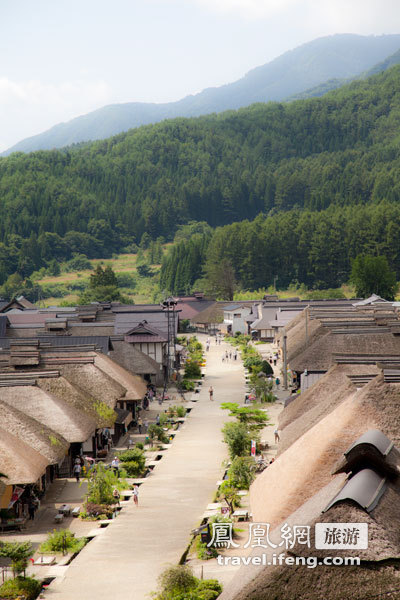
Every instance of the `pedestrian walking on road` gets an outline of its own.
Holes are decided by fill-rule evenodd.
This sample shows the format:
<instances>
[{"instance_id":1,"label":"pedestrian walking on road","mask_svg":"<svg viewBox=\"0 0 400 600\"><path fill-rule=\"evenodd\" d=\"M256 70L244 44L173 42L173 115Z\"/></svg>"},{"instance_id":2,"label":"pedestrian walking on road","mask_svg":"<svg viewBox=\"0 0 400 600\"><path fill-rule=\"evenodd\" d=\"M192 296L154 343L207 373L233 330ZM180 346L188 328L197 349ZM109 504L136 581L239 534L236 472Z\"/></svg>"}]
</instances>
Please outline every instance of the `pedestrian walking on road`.
<instances>
[{"instance_id":1,"label":"pedestrian walking on road","mask_svg":"<svg viewBox=\"0 0 400 600\"><path fill-rule=\"evenodd\" d=\"M275 429L274 433L274 437L276 445L278 442L279 444L280 438L278 429Z\"/></svg>"},{"instance_id":2,"label":"pedestrian walking on road","mask_svg":"<svg viewBox=\"0 0 400 600\"><path fill-rule=\"evenodd\" d=\"M213 399L213 390L212 386L210 386L209 391L209 395L211 402Z\"/></svg>"},{"instance_id":3,"label":"pedestrian walking on road","mask_svg":"<svg viewBox=\"0 0 400 600\"><path fill-rule=\"evenodd\" d=\"M161 415L157 414L156 419L156 425L158 425L159 427L160 423L160 416Z\"/></svg>"},{"instance_id":4,"label":"pedestrian walking on road","mask_svg":"<svg viewBox=\"0 0 400 600\"><path fill-rule=\"evenodd\" d=\"M79 462L75 462L73 469L73 473L75 477L77 482L79 483L80 479L81 470L82 468L80 462L79 460Z\"/></svg>"},{"instance_id":5,"label":"pedestrian walking on road","mask_svg":"<svg viewBox=\"0 0 400 600\"><path fill-rule=\"evenodd\" d=\"M149 421L146 419L144 422L144 433L147 433L149 425Z\"/></svg>"},{"instance_id":6,"label":"pedestrian walking on road","mask_svg":"<svg viewBox=\"0 0 400 600\"><path fill-rule=\"evenodd\" d=\"M229 357L228 352L229 351L225 351L225 357L227 361L228 359L228 355Z\"/></svg>"},{"instance_id":7,"label":"pedestrian walking on road","mask_svg":"<svg viewBox=\"0 0 400 600\"><path fill-rule=\"evenodd\" d=\"M143 423L141 418L139 417L137 422L138 426L139 435L142 431L142 427Z\"/></svg>"},{"instance_id":8,"label":"pedestrian walking on road","mask_svg":"<svg viewBox=\"0 0 400 600\"><path fill-rule=\"evenodd\" d=\"M276 387L278 389L279 389L280 381L279 377L277 377L275 381Z\"/></svg>"},{"instance_id":9,"label":"pedestrian walking on road","mask_svg":"<svg viewBox=\"0 0 400 600\"><path fill-rule=\"evenodd\" d=\"M133 488L133 499L136 506L138 507L139 501L138 502L139 494L139 487L135 484Z\"/></svg>"},{"instance_id":10,"label":"pedestrian walking on road","mask_svg":"<svg viewBox=\"0 0 400 600\"><path fill-rule=\"evenodd\" d=\"M235 350L234 355L234 359L236 362L237 358L237 350Z\"/></svg>"},{"instance_id":11,"label":"pedestrian walking on road","mask_svg":"<svg viewBox=\"0 0 400 600\"><path fill-rule=\"evenodd\" d=\"M28 502L28 508L29 520L34 520L36 505L35 501L31 498L30 498Z\"/></svg>"},{"instance_id":12,"label":"pedestrian walking on road","mask_svg":"<svg viewBox=\"0 0 400 600\"><path fill-rule=\"evenodd\" d=\"M115 456L111 464L111 466L117 476L119 477L119 468L120 462L117 456Z\"/></svg>"}]
</instances>

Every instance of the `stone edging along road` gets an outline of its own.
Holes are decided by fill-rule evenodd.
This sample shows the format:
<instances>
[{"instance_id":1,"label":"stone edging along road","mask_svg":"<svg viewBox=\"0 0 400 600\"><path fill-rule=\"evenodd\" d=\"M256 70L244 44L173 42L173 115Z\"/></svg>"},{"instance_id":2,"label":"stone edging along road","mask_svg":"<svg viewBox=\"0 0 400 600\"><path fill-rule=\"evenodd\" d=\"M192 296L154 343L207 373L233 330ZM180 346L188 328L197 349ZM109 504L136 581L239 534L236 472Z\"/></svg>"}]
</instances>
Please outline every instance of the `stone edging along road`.
<instances>
[{"instance_id":1,"label":"stone edging along road","mask_svg":"<svg viewBox=\"0 0 400 600\"><path fill-rule=\"evenodd\" d=\"M190 531L198 525L207 504L212 501L216 488L216 483L221 477L223 460L227 458L227 449L222 440L221 429L228 418L227 413L219 408L221 402L235 401L242 402L245 392L242 361L222 361L221 357L227 346L223 343L216 347L214 339L207 354L206 375L197 401L181 430L177 434L173 443L149 477L140 488L139 508L134 507L133 502L126 505L118 518L98 536L90 542L70 565L63 579L51 585L46 592L46 598L54 596L58 600L148 600L150 592L156 590L158 575L169 565L178 563L190 540ZM208 389L211 384L214 390L214 401L209 400Z\"/></svg>"}]
</instances>

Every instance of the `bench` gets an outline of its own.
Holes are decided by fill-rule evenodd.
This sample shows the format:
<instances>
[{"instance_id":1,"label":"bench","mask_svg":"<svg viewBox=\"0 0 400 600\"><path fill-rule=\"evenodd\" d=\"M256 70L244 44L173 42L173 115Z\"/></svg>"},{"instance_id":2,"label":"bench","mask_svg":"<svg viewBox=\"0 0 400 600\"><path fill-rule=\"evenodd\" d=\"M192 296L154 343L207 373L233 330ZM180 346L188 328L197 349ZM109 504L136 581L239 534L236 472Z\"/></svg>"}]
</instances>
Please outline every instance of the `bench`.
<instances>
[{"instance_id":1,"label":"bench","mask_svg":"<svg viewBox=\"0 0 400 600\"><path fill-rule=\"evenodd\" d=\"M58 510L59 513L65 516L67 516L71 513L71 509L70 505L66 504L64 504L60 506Z\"/></svg>"},{"instance_id":2,"label":"bench","mask_svg":"<svg viewBox=\"0 0 400 600\"><path fill-rule=\"evenodd\" d=\"M242 510L237 510L232 514L232 518L235 519L237 519L237 521L242 521L240 520L246 521L248 520L248 516L249 516L248 510L244 509Z\"/></svg>"}]
</instances>

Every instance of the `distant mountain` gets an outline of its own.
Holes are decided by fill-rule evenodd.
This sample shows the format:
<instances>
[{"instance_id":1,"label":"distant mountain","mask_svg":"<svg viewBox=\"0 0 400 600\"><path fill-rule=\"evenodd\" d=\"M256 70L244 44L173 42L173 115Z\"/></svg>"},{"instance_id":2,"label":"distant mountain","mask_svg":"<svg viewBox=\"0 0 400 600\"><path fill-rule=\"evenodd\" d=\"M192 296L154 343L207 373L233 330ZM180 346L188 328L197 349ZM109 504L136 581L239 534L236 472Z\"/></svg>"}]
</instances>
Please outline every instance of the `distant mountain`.
<instances>
[{"instance_id":1,"label":"distant mountain","mask_svg":"<svg viewBox=\"0 0 400 600\"><path fill-rule=\"evenodd\" d=\"M400 47L400 35L364 36L349 34L340 34L317 39L285 53L276 59L247 73L243 78L233 83L219 87L205 89L199 94L188 96L176 102L162 104L144 103L130 103L109 105L85 115L55 126L41 134L24 139L3 153L3 156L16 151L28 152L43 149L58 148L80 142L105 138L141 125L158 122L168 118L198 116L206 114L244 107L257 102L280 101L299 93L321 85L326 86L329 80L345 80L356 76L373 67L395 53Z\"/></svg>"},{"instance_id":2,"label":"distant mountain","mask_svg":"<svg viewBox=\"0 0 400 600\"><path fill-rule=\"evenodd\" d=\"M290 101L299 100L322 96L328 92L338 88L351 82L357 80L365 79L371 76L385 71L396 64L400 64L400 50L397 50L394 54L388 57L371 68L356 76L344 79L331 79L315 87L293 95L286 100Z\"/></svg>"}]
</instances>

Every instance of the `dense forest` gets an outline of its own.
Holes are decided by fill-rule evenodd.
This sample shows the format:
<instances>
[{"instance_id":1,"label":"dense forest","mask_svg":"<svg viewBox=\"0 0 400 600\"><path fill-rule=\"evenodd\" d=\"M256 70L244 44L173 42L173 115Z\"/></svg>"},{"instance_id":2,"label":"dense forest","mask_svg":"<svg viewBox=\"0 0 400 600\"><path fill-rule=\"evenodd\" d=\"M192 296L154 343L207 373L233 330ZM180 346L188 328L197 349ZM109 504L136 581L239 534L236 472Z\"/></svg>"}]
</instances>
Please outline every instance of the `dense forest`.
<instances>
[{"instance_id":1,"label":"dense forest","mask_svg":"<svg viewBox=\"0 0 400 600\"><path fill-rule=\"evenodd\" d=\"M350 257L361 250L376 251L379 244L399 273L398 210L400 194L400 66L330 93L324 97L285 104L257 104L245 109L194 119L177 119L142 128L85 146L56 151L41 151L26 155L17 153L0 160L0 284L11 273L18 271L24 277L53 259L64 260L78 253L91 257L106 257L140 240L145 231L153 238L172 239L178 227L190 221L205 221L213 227L222 227L208 240L198 241L199 264L204 262L204 251L226 253L233 259L238 279L245 286L265 284L266 273L273 277L279 270L284 281L294 279L313 285L332 285L348 275ZM368 222L376 217L377 223L373 226Z\"/></svg>"},{"instance_id":2,"label":"dense forest","mask_svg":"<svg viewBox=\"0 0 400 600\"><path fill-rule=\"evenodd\" d=\"M260 215L253 221L245 221L217 228L213 235L194 235L191 240L181 241L164 257L160 279L161 288L178 295L189 292L193 287L204 287L208 282L202 280L203 274L224 265L216 274L222 283L226 276L227 269L226 260L232 268L238 288L252 290L273 285L276 278L278 288L284 289L291 283L303 283L310 288L320 289L335 288L348 281L351 270L351 260L364 253L368 254L386 256L392 269L400 276L400 205L384 201L377 204L345 207L334 205L321 212L295 209L270 216Z\"/></svg>"}]
</instances>

